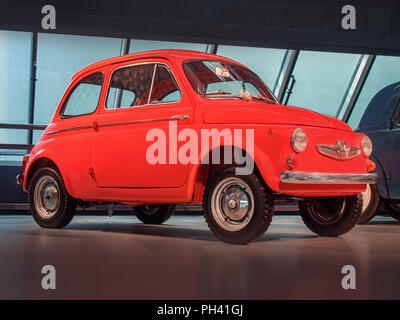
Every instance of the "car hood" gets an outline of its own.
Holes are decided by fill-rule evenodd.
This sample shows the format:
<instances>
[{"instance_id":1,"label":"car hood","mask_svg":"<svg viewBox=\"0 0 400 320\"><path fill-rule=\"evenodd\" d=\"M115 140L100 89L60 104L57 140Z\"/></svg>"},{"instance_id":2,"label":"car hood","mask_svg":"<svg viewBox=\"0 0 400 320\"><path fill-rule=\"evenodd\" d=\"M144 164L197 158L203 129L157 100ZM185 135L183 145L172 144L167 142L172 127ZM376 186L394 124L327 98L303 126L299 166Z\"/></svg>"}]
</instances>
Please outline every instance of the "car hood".
<instances>
[{"instance_id":1,"label":"car hood","mask_svg":"<svg viewBox=\"0 0 400 320\"><path fill-rule=\"evenodd\" d=\"M244 124L280 124L308 126L330 128L348 131L353 131L347 124L332 117L320 114L316 112L301 108L289 106L277 105L268 105L264 103L254 103L248 102L249 106L221 107L222 106L215 107L211 106L205 109L204 114L204 122L211 124L231 123Z\"/></svg>"}]
</instances>

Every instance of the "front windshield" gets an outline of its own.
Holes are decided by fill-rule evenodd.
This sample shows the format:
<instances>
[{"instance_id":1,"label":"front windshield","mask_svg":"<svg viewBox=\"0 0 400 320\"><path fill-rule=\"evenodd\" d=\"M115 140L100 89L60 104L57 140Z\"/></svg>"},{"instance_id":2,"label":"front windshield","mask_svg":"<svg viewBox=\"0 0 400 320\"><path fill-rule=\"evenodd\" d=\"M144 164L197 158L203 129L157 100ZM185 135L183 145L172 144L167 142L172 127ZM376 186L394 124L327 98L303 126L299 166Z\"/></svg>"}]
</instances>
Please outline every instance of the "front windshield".
<instances>
[{"instance_id":1,"label":"front windshield","mask_svg":"<svg viewBox=\"0 0 400 320\"><path fill-rule=\"evenodd\" d=\"M275 97L261 79L254 73L248 69L236 64L218 60L188 60L183 63L184 70L194 90L204 97L208 97L239 98L249 100L255 99L264 101L270 103L276 103L277 101Z\"/></svg>"}]
</instances>

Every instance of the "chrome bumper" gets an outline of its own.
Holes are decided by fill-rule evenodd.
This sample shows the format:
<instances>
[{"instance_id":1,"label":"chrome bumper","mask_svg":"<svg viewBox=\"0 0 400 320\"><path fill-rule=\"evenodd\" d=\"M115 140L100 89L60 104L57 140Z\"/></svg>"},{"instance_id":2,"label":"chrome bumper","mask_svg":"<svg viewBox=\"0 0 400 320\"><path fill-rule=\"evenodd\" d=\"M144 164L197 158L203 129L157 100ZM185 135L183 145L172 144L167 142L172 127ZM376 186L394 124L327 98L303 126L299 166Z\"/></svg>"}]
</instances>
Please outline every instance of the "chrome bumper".
<instances>
[{"instance_id":1,"label":"chrome bumper","mask_svg":"<svg viewBox=\"0 0 400 320\"><path fill-rule=\"evenodd\" d=\"M23 184L24 179L24 175L17 175L16 180L17 180L17 184L21 185L22 184Z\"/></svg>"},{"instance_id":2,"label":"chrome bumper","mask_svg":"<svg viewBox=\"0 0 400 320\"><path fill-rule=\"evenodd\" d=\"M282 171L280 178L281 182L295 184L375 184L377 180L378 176L376 173L331 173L309 172L300 172Z\"/></svg>"}]
</instances>

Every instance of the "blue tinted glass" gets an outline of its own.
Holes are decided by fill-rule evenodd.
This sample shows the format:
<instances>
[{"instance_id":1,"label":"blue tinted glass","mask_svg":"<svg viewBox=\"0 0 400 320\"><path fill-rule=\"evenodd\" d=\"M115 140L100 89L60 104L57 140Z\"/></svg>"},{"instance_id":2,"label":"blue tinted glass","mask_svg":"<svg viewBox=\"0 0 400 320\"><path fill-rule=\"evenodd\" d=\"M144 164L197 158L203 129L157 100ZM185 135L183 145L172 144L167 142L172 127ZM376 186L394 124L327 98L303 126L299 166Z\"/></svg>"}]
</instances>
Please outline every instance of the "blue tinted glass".
<instances>
[{"instance_id":1,"label":"blue tinted glass","mask_svg":"<svg viewBox=\"0 0 400 320\"><path fill-rule=\"evenodd\" d=\"M400 81L400 57L378 56L375 61L370 72L349 119L348 123L353 129L357 128L363 114L367 106L376 93L388 85Z\"/></svg>"},{"instance_id":2,"label":"blue tinted glass","mask_svg":"<svg viewBox=\"0 0 400 320\"><path fill-rule=\"evenodd\" d=\"M31 33L8 31L0 31L0 122L7 123L28 123L30 75ZM27 130L20 130L0 129L0 143L10 143L27 144Z\"/></svg>"},{"instance_id":3,"label":"blue tinted glass","mask_svg":"<svg viewBox=\"0 0 400 320\"><path fill-rule=\"evenodd\" d=\"M98 72L91 75L82 79L78 85L74 88L71 94L70 94L66 103L64 103L62 114L64 116L76 116L93 113L97 108L102 87L104 77L103 73Z\"/></svg>"},{"instance_id":4,"label":"blue tinted glass","mask_svg":"<svg viewBox=\"0 0 400 320\"><path fill-rule=\"evenodd\" d=\"M275 87L282 65L287 50L245 47L233 46L223 46L218 46L217 54L234 60L246 66L256 73L266 84L274 92Z\"/></svg>"},{"instance_id":5,"label":"blue tinted glass","mask_svg":"<svg viewBox=\"0 0 400 320\"><path fill-rule=\"evenodd\" d=\"M360 58L360 55L351 54L301 51L293 72L296 81L288 104L306 108L317 112L335 116L339 113L344 98L351 82Z\"/></svg>"}]
</instances>

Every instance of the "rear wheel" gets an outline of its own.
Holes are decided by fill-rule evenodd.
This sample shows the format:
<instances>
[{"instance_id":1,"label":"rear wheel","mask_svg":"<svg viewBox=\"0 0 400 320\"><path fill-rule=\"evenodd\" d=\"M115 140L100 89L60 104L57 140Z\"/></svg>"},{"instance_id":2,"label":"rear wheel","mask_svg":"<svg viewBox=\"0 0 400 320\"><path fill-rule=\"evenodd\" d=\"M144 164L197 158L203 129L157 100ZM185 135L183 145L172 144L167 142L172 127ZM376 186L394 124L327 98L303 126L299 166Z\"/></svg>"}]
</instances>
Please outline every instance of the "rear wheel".
<instances>
[{"instance_id":1,"label":"rear wheel","mask_svg":"<svg viewBox=\"0 0 400 320\"><path fill-rule=\"evenodd\" d=\"M33 217L39 225L45 228L61 228L67 225L72 219L76 210L76 201L68 193L61 175L57 170L51 167L46 167L38 170L33 176L30 182L28 191L30 204Z\"/></svg>"},{"instance_id":2,"label":"rear wheel","mask_svg":"<svg viewBox=\"0 0 400 320\"><path fill-rule=\"evenodd\" d=\"M376 185L375 184L373 185L367 185L366 191L360 194L362 195L363 201L362 211L360 216L357 222L357 224L364 224L373 219L379 210L380 198Z\"/></svg>"},{"instance_id":3,"label":"rear wheel","mask_svg":"<svg viewBox=\"0 0 400 320\"><path fill-rule=\"evenodd\" d=\"M235 171L236 167L224 167L212 177L208 181L204 194L204 201L203 205L205 218L210 229L214 235L223 241L230 243L241 244L246 244L257 239L263 235L268 228L272 220L274 204L272 197L260 180L255 174L245 175L236 175Z\"/></svg>"},{"instance_id":4,"label":"rear wheel","mask_svg":"<svg viewBox=\"0 0 400 320\"><path fill-rule=\"evenodd\" d=\"M169 204L167 205L146 205L133 207L133 210L139 220L147 224L161 224L167 221L172 215L175 209L175 204Z\"/></svg>"},{"instance_id":5,"label":"rear wheel","mask_svg":"<svg viewBox=\"0 0 400 320\"><path fill-rule=\"evenodd\" d=\"M313 232L322 236L335 237L346 233L354 228L361 213L362 207L362 197L358 195L353 196L341 197L330 197L314 198L299 202L299 210L303 220L307 227Z\"/></svg>"},{"instance_id":6,"label":"rear wheel","mask_svg":"<svg viewBox=\"0 0 400 320\"><path fill-rule=\"evenodd\" d=\"M389 215L395 219L400 221L400 201L398 200L389 200L386 202L386 206L388 210Z\"/></svg>"}]
</instances>

